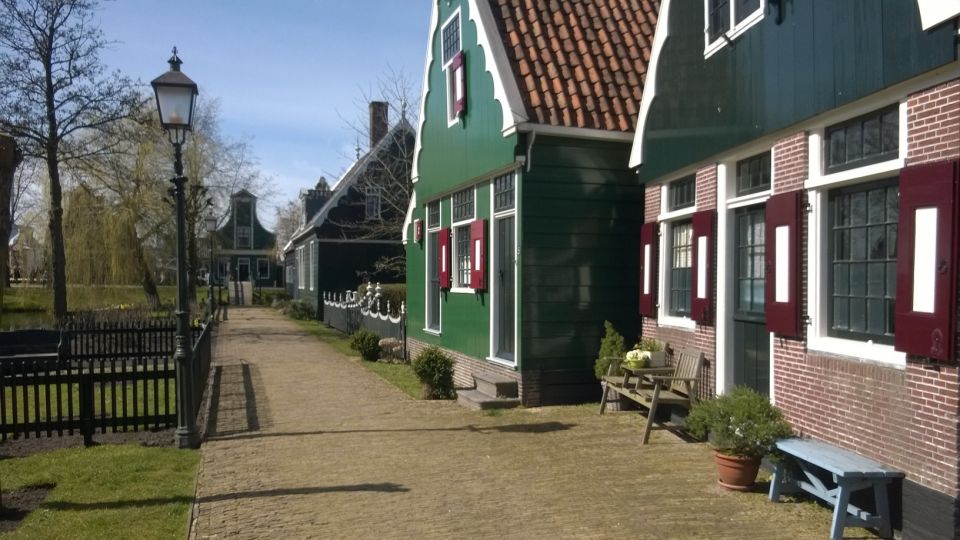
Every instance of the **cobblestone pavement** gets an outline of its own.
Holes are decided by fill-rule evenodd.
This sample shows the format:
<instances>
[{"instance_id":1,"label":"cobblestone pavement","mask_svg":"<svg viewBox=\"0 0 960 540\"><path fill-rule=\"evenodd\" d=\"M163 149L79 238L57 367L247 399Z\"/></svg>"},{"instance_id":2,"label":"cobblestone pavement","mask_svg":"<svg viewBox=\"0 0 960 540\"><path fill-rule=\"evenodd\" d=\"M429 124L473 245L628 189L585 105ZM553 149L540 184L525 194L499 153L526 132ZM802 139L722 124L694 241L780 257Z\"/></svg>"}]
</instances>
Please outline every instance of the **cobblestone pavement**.
<instances>
[{"instance_id":1,"label":"cobblestone pavement","mask_svg":"<svg viewBox=\"0 0 960 540\"><path fill-rule=\"evenodd\" d=\"M598 416L593 406L522 409L495 415L466 410L451 402L415 401L269 309L232 309L229 321L221 325L216 349L219 383L211 416L210 437L203 447L191 538L674 538L825 538L829 529L830 511L810 503L769 504L762 493L737 494L723 491L715 484L710 451L702 444L685 443L666 431L655 431L648 447L639 446L643 417L627 412Z\"/></svg>"}]
</instances>

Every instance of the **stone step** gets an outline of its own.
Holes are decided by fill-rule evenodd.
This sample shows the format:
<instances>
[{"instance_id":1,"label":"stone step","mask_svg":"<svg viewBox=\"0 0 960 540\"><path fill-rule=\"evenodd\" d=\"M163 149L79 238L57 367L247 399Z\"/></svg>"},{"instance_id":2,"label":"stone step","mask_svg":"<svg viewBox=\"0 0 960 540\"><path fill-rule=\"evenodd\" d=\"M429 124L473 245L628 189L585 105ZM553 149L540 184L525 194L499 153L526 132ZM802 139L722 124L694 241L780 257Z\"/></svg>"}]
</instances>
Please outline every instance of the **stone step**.
<instances>
[{"instance_id":1,"label":"stone step","mask_svg":"<svg viewBox=\"0 0 960 540\"><path fill-rule=\"evenodd\" d=\"M499 398L518 398L518 385L516 380L492 373L476 373L474 376L477 391L490 397Z\"/></svg>"},{"instance_id":2,"label":"stone step","mask_svg":"<svg viewBox=\"0 0 960 540\"><path fill-rule=\"evenodd\" d=\"M468 408L476 410L504 409L513 408L520 406L520 400L516 398L491 397L476 390L471 390L457 390L457 400L459 404Z\"/></svg>"}]
</instances>

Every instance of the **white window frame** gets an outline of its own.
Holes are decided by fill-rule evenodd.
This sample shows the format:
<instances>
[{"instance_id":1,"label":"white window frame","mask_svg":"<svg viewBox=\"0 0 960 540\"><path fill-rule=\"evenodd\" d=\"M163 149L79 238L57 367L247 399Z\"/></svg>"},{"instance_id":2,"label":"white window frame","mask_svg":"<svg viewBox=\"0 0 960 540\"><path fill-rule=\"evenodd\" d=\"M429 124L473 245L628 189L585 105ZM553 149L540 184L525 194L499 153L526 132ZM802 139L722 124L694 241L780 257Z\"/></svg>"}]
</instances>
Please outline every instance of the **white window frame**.
<instances>
[{"instance_id":1,"label":"white window frame","mask_svg":"<svg viewBox=\"0 0 960 540\"><path fill-rule=\"evenodd\" d=\"M808 218L807 306L811 322L807 337L807 348L812 351L858 358L902 369L906 368L906 354L895 350L893 345L875 343L871 340L863 341L829 335L828 295L830 288L827 270L829 257L826 237L828 233L829 197L830 190L846 186L861 184L890 177L905 166L907 151L907 102L905 97L899 100L899 145L897 158L861 167L824 175L825 166L822 157L824 134L827 127L889 105L890 99L881 104L869 104L864 111L862 107L842 115L824 118L809 132L808 139L808 179L805 183L811 208Z\"/></svg>"},{"instance_id":2,"label":"white window frame","mask_svg":"<svg viewBox=\"0 0 960 540\"><path fill-rule=\"evenodd\" d=\"M504 359L496 356L496 345L499 337L495 317L498 294L497 287L497 281L492 275L488 276L488 281L490 292L489 329L489 353L486 359L491 362L514 368L518 365L520 352L519 341L519 272L515 267L514 276L514 343L513 360ZM495 176L489 180L489 206L492 216L490 226L488 249L488 259L491 274L496 263L497 235L494 233L497 219L514 216L514 254L515 266L519 266L519 226L518 211L520 187L520 168L512 173L514 177L514 201L511 209L495 212L495 196L494 181L499 175Z\"/></svg>"},{"instance_id":3,"label":"white window frame","mask_svg":"<svg viewBox=\"0 0 960 540\"><path fill-rule=\"evenodd\" d=\"M444 60L443 55L443 31L456 17L459 24L458 28L460 45L460 51L463 51L463 21L461 15L461 9L459 6L444 22L441 26L439 35L440 43L440 57L444 76L445 86L444 90L447 109L447 118L448 128L459 124L459 118L454 112L454 92L451 90L456 82L454 79L455 73L449 69L452 59Z\"/></svg>"},{"instance_id":4,"label":"white window frame","mask_svg":"<svg viewBox=\"0 0 960 540\"><path fill-rule=\"evenodd\" d=\"M308 265L309 271L309 290L312 291L315 289L316 277L315 267L316 263L316 241L310 241L309 261Z\"/></svg>"},{"instance_id":5,"label":"white window frame","mask_svg":"<svg viewBox=\"0 0 960 540\"><path fill-rule=\"evenodd\" d=\"M710 0L704 0L704 59L708 58L728 44L728 40L732 42L764 18L764 10L767 0L760 0L759 7L747 16L739 24L735 24L735 0L730 0L728 4L729 12L729 28L725 33L713 41L710 41L709 14L709 8Z\"/></svg>"},{"instance_id":6,"label":"white window frame","mask_svg":"<svg viewBox=\"0 0 960 540\"><path fill-rule=\"evenodd\" d=\"M261 257L257 259L257 279L270 279L270 270L269 259ZM265 260L266 264L266 274L264 275L260 273L260 262Z\"/></svg>"},{"instance_id":7,"label":"white window frame","mask_svg":"<svg viewBox=\"0 0 960 540\"><path fill-rule=\"evenodd\" d=\"M251 249L253 245L253 241L252 237L253 233L251 226L242 225L238 225L236 229L237 235L237 248L242 249ZM241 231L247 231L246 243L242 242L243 235L241 235Z\"/></svg>"},{"instance_id":8,"label":"white window frame","mask_svg":"<svg viewBox=\"0 0 960 540\"><path fill-rule=\"evenodd\" d=\"M296 248L296 257L298 280L298 290L305 290L305 284L304 259L303 254L304 250L304 246L300 246Z\"/></svg>"},{"instance_id":9,"label":"white window frame","mask_svg":"<svg viewBox=\"0 0 960 540\"><path fill-rule=\"evenodd\" d=\"M674 181L687 179L691 173L687 173L662 183L660 187L660 213L657 218L658 223L659 245L659 255L658 272L661 277L658 284L658 295L659 301L657 307L658 314L657 321L658 326L688 330L695 330L697 324L692 318L671 315L669 311L670 259L670 236L673 223L690 220L697 210L696 197L694 201L694 205L673 211L669 211L669 186ZM694 184L696 190L696 178Z\"/></svg>"},{"instance_id":10,"label":"white window frame","mask_svg":"<svg viewBox=\"0 0 960 540\"><path fill-rule=\"evenodd\" d=\"M426 203L424 207L425 211L424 220L425 226L424 241L425 245L424 250L425 255L424 266L424 326L423 331L428 334L438 336L442 335L443 294L442 287L439 292L440 300L438 303L438 309L437 318L438 324L436 329L430 328L429 323L431 317L430 288L430 275L429 266L431 260L435 261L438 255L431 250L430 241L430 234L434 233L438 234L442 227L443 198L438 201L430 201ZM438 219L435 225L429 225L429 208L432 203L438 203Z\"/></svg>"},{"instance_id":11,"label":"white window frame","mask_svg":"<svg viewBox=\"0 0 960 540\"><path fill-rule=\"evenodd\" d=\"M454 193L457 193L471 189L473 192L473 212L469 218L465 218L455 222L452 221L453 211L453 193L449 198L451 209L451 264L452 286L449 292L460 294L471 294L475 293L475 289L471 288L469 282L465 285L460 282L461 277L459 264L457 242L457 233L458 229L465 229L468 236L468 240L467 255L470 259L469 268L472 264L472 258L470 250L470 224L476 219L477 211L477 185L460 190Z\"/></svg>"},{"instance_id":12,"label":"white window frame","mask_svg":"<svg viewBox=\"0 0 960 540\"><path fill-rule=\"evenodd\" d=\"M367 186L364 190L364 200L365 220L369 221L382 219L382 195L383 187L374 185L376 186ZM374 214L371 213L369 205L372 197L376 199L376 210Z\"/></svg>"}]
</instances>

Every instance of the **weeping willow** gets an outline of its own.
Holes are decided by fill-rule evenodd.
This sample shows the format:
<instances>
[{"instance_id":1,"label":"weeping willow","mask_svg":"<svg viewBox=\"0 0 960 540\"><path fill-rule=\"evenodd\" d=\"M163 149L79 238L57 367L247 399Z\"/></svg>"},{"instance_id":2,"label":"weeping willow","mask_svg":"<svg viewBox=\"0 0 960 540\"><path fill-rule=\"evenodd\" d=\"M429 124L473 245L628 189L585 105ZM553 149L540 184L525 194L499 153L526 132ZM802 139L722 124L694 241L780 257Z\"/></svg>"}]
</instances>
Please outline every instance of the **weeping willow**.
<instances>
[{"instance_id":1,"label":"weeping willow","mask_svg":"<svg viewBox=\"0 0 960 540\"><path fill-rule=\"evenodd\" d=\"M135 217L128 211L109 204L84 187L80 187L68 194L65 206L64 223L64 235L67 265L66 270L68 283L83 285L127 285L140 284L142 276L141 263L137 254L141 248L136 231Z\"/></svg>"}]
</instances>

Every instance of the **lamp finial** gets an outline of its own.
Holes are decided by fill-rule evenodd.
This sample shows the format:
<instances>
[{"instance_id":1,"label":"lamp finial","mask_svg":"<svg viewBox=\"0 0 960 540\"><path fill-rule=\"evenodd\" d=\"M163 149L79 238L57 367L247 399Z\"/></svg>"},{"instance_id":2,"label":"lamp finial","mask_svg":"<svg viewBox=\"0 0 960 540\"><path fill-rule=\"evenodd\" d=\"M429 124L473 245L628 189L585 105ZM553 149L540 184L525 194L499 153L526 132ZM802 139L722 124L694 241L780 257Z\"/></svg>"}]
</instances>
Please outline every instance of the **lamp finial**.
<instances>
[{"instance_id":1,"label":"lamp finial","mask_svg":"<svg viewBox=\"0 0 960 540\"><path fill-rule=\"evenodd\" d=\"M183 62L178 56L178 51L175 45L172 50L172 57L167 61L169 62L171 71L180 71L180 67Z\"/></svg>"}]
</instances>

